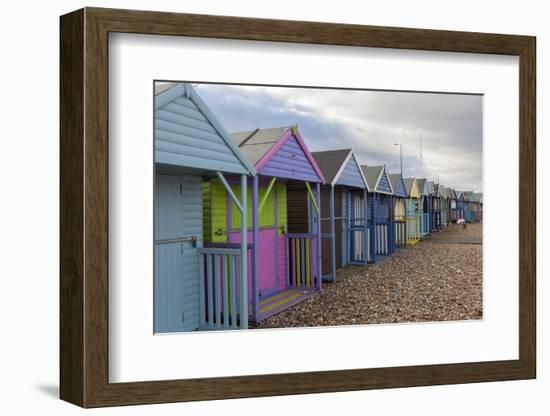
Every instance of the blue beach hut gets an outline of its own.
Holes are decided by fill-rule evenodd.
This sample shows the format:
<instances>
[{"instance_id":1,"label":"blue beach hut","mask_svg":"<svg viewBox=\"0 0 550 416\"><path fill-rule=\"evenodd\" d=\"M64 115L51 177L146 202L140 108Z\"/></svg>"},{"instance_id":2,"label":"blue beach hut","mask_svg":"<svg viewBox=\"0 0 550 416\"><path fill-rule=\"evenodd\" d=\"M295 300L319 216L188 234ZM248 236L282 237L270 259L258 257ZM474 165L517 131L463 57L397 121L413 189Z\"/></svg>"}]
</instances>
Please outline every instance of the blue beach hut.
<instances>
[{"instance_id":1,"label":"blue beach hut","mask_svg":"<svg viewBox=\"0 0 550 416\"><path fill-rule=\"evenodd\" d=\"M428 183L427 179L417 179L417 183L420 193L419 209L420 223L420 235L421 239L425 238L430 232L430 193L428 187Z\"/></svg>"},{"instance_id":2,"label":"blue beach hut","mask_svg":"<svg viewBox=\"0 0 550 416\"><path fill-rule=\"evenodd\" d=\"M352 264L367 264L367 204L367 198L368 184L354 154L351 149L340 149L327 151L311 152L325 178L326 184L321 186L322 255L322 261L323 277L328 280L336 281L336 269Z\"/></svg>"},{"instance_id":3,"label":"blue beach hut","mask_svg":"<svg viewBox=\"0 0 550 416\"><path fill-rule=\"evenodd\" d=\"M154 110L154 142L155 164L154 199L154 332L158 333L248 327L248 282L247 238L233 248L203 248L203 210L202 183L205 178L216 177L223 178L227 175L237 175L241 183L246 184L247 176L256 174L256 170L246 158L191 85L184 83L157 83L155 87ZM240 195L230 194L239 208L239 217L247 218L246 185ZM225 290L223 297L214 295L221 284L233 290Z\"/></svg>"},{"instance_id":4,"label":"blue beach hut","mask_svg":"<svg viewBox=\"0 0 550 416\"><path fill-rule=\"evenodd\" d=\"M394 249L394 243L392 219L393 215L393 198L394 192L385 166L371 166L363 165L361 168L367 181L369 190L367 205L368 210L369 246L369 256L368 261L374 262L393 253Z\"/></svg>"},{"instance_id":5,"label":"blue beach hut","mask_svg":"<svg viewBox=\"0 0 550 416\"><path fill-rule=\"evenodd\" d=\"M406 215L407 193L404 181L401 173L396 174L389 174L391 184L394 191L393 200L393 218L395 242L396 247L401 248L406 247L407 238L406 229Z\"/></svg>"}]
</instances>

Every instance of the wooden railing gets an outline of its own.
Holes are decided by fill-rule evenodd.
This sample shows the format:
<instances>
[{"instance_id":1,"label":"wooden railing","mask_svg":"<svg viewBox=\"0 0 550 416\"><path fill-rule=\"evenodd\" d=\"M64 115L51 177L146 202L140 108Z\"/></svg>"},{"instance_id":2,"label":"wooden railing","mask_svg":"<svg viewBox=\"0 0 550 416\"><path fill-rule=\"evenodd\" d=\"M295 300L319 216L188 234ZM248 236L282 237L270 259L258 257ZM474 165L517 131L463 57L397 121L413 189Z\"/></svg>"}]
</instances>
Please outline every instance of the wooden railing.
<instances>
[{"instance_id":1,"label":"wooden railing","mask_svg":"<svg viewBox=\"0 0 550 416\"><path fill-rule=\"evenodd\" d=\"M420 232L422 238L430 233L430 222L429 215L428 213L424 213L420 215L421 219L420 220Z\"/></svg>"},{"instance_id":2,"label":"wooden railing","mask_svg":"<svg viewBox=\"0 0 550 416\"><path fill-rule=\"evenodd\" d=\"M402 248L406 246L406 221L404 216L397 216L395 219L394 224L394 228L395 242L396 246Z\"/></svg>"},{"instance_id":3,"label":"wooden railing","mask_svg":"<svg viewBox=\"0 0 550 416\"><path fill-rule=\"evenodd\" d=\"M248 313L248 282L247 275L242 273L240 265L241 253L240 248L224 248L214 247L197 249L200 255L199 264L199 291L200 297L199 307L200 309L200 329L247 329L247 325L242 323L249 319L241 320L240 317ZM242 296L243 291L247 296Z\"/></svg>"},{"instance_id":4,"label":"wooden railing","mask_svg":"<svg viewBox=\"0 0 550 416\"><path fill-rule=\"evenodd\" d=\"M292 287L315 288L315 278L316 274L315 267L315 263L317 247L317 240L318 236L315 234L286 234L286 249L288 254L287 259L287 287Z\"/></svg>"},{"instance_id":5,"label":"wooden railing","mask_svg":"<svg viewBox=\"0 0 550 416\"><path fill-rule=\"evenodd\" d=\"M370 233L367 234L367 241L366 243L367 247L365 247L365 242L364 235L365 231L364 220L363 218L353 218L350 222L350 258L351 262L363 263L365 260L365 255L369 256L370 252L369 248L370 244ZM367 261L371 260L367 257Z\"/></svg>"},{"instance_id":6,"label":"wooden railing","mask_svg":"<svg viewBox=\"0 0 550 416\"><path fill-rule=\"evenodd\" d=\"M390 224L384 220L384 222L381 221L374 224L369 224L369 249L372 243L374 245L372 248L375 256L387 256L390 252Z\"/></svg>"},{"instance_id":7,"label":"wooden railing","mask_svg":"<svg viewBox=\"0 0 550 416\"><path fill-rule=\"evenodd\" d=\"M431 231L435 231L441 228L441 216L440 212L432 212L431 217Z\"/></svg>"},{"instance_id":8,"label":"wooden railing","mask_svg":"<svg viewBox=\"0 0 550 416\"><path fill-rule=\"evenodd\" d=\"M412 214L406 217L407 240L407 244L414 244L419 241L420 237L420 217L416 214Z\"/></svg>"}]
</instances>

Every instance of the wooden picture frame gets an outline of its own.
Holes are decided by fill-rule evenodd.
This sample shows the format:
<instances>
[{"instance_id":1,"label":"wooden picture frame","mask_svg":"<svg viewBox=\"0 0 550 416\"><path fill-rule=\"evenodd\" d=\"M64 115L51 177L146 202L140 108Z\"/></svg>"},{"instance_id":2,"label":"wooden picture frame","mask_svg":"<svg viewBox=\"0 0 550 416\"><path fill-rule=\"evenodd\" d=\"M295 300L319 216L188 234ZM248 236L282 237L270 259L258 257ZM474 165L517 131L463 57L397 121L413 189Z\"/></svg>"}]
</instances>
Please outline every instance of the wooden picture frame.
<instances>
[{"instance_id":1,"label":"wooden picture frame","mask_svg":"<svg viewBox=\"0 0 550 416\"><path fill-rule=\"evenodd\" d=\"M83 407L91 407L327 392L536 378L536 144L535 140L536 116L536 41L534 37L523 36L307 22L91 8L86 8L62 16L60 20L60 113L60 190L60 398ZM110 32L287 42L510 55L519 56L520 185L521 203L519 209L519 360L297 373L126 383L109 383L108 374L108 67L108 36Z\"/></svg>"}]
</instances>

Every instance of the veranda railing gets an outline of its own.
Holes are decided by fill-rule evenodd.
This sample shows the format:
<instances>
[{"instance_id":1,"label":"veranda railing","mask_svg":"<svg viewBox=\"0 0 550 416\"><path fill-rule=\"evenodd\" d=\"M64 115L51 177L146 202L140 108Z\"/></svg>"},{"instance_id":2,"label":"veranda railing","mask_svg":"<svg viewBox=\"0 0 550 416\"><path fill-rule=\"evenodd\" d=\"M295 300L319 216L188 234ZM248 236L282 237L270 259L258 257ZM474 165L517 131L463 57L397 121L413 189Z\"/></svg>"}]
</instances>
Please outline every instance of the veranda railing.
<instances>
[{"instance_id":1,"label":"veranda railing","mask_svg":"<svg viewBox=\"0 0 550 416\"><path fill-rule=\"evenodd\" d=\"M318 273L315 266L316 262L317 244L317 234L301 233L303 234L286 234L286 250L288 254L287 259L287 287L301 287L305 289L310 289L316 286Z\"/></svg>"},{"instance_id":2,"label":"veranda railing","mask_svg":"<svg viewBox=\"0 0 550 416\"><path fill-rule=\"evenodd\" d=\"M197 249L200 255L199 264L200 275L199 286L200 329L246 329L247 325L242 324L241 316L248 313L248 277L240 269L240 262L241 252L240 248L214 247ZM247 296L242 296L243 292Z\"/></svg>"}]
</instances>

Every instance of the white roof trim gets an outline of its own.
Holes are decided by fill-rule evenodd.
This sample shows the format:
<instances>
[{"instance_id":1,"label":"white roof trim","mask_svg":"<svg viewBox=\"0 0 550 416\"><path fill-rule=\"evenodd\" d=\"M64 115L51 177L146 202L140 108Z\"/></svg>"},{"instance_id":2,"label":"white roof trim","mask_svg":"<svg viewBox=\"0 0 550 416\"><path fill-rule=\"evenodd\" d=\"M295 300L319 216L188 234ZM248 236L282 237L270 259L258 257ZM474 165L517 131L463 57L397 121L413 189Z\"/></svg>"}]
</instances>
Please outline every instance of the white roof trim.
<instances>
[{"instance_id":1,"label":"white roof trim","mask_svg":"<svg viewBox=\"0 0 550 416\"><path fill-rule=\"evenodd\" d=\"M162 92L162 93L155 97L155 110L160 108L177 98L184 95L192 101L204 115L222 139L250 174L254 177L257 173L255 168L242 152L231 137L212 112L204 101L199 96L191 85L187 83L178 83L177 85Z\"/></svg>"},{"instance_id":2,"label":"white roof trim","mask_svg":"<svg viewBox=\"0 0 550 416\"><path fill-rule=\"evenodd\" d=\"M386 170L385 166L383 166L380 173L376 183L375 186L375 190L373 191L383 194L392 195L394 194L394 190L390 180L387 174L386 172L386 174L391 191L390 193L386 192L377 191L378 185L380 180L382 176L386 171Z\"/></svg>"},{"instance_id":3,"label":"white roof trim","mask_svg":"<svg viewBox=\"0 0 550 416\"><path fill-rule=\"evenodd\" d=\"M357 166L364 185L366 189L370 192L370 190L367 182L360 165L358 162L352 149L350 149L349 152L344 161L341 165L331 184L332 185L334 186L339 179L352 156L355 161Z\"/></svg>"}]
</instances>

